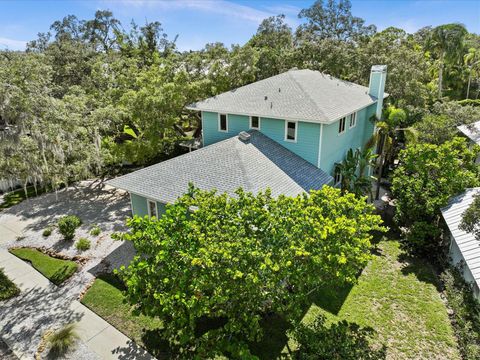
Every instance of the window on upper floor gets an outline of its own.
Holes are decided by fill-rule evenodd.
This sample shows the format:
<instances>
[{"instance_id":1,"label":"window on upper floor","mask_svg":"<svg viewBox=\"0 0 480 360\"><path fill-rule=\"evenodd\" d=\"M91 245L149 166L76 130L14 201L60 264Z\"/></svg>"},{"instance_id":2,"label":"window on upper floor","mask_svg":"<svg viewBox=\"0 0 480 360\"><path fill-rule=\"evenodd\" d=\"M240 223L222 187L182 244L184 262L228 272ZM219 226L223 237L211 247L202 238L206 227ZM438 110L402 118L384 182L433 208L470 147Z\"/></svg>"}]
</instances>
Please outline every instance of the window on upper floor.
<instances>
[{"instance_id":1,"label":"window on upper floor","mask_svg":"<svg viewBox=\"0 0 480 360\"><path fill-rule=\"evenodd\" d=\"M157 207L157 205L155 201L151 200L147 200L148 206L148 213L150 217L154 217L153 216L158 218Z\"/></svg>"},{"instance_id":2,"label":"window on upper floor","mask_svg":"<svg viewBox=\"0 0 480 360\"><path fill-rule=\"evenodd\" d=\"M285 141L296 142L297 136L297 123L292 121L286 121L285 130Z\"/></svg>"},{"instance_id":3,"label":"window on upper floor","mask_svg":"<svg viewBox=\"0 0 480 360\"><path fill-rule=\"evenodd\" d=\"M349 127L352 128L356 126L356 121L357 113L355 112L350 115L350 122Z\"/></svg>"},{"instance_id":4,"label":"window on upper floor","mask_svg":"<svg viewBox=\"0 0 480 360\"><path fill-rule=\"evenodd\" d=\"M219 120L218 126L218 130L224 132L228 132L228 118L226 114L219 114L219 117L218 122Z\"/></svg>"},{"instance_id":5,"label":"window on upper floor","mask_svg":"<svg viewBox=\"0 0 480 360\"><path fill-rule=\"evenodd\" d=\"M339 120L339 126L338 133L341 134L345 131L345 129L346 117L344 117Z\"/></svg>"},{"instance_id":6,"label":"window on upper floor","mask_svg":"<svg viewBox=\"0 0 480 360\"><path fill-rule=\"evenodd\" d=\"M253 129L259 130L260 128L260 118L257 116L251 116L250 119L250 128Z\"/></svg>"}]
</instances>

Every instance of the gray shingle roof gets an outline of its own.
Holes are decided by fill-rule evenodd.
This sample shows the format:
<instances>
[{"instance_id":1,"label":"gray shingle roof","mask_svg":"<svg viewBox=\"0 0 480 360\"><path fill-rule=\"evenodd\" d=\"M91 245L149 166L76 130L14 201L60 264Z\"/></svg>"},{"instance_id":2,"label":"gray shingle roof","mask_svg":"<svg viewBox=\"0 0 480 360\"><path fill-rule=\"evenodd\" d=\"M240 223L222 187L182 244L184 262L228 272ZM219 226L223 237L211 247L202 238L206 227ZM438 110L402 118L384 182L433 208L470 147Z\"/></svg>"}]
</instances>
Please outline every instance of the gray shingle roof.
<instances>
[{"instance_id":1,"label":"gray shingle roof","mask_svg":"<svg viewBox=\"0 0 480 360\"><path fill-rule=\"evenodd\" d=\"M471 124L458 126L457 128L471 140L476 143L480 145L480 121Z\"/></svg>"},{"instance_id":2,"label":"gray shingle roof","mask_svg":"<svg viewBox=\"0 0 480 360\"><path fill-rule=\"evenodd\" d=\"M324 123L329 123L360 109L374 103L378 99L368 94L368 88L363 86L335 78L317 71L307 70L291 70L281 74L262 80L190 105L186 108L193 110L224 112L233 114L248 115Z\"/></svg>"},{"instance_id":3,"label":"gray shingle roof","mask_svg":"<svg viewBox=\"0 0 480 360\"><path fill-rule=\"evenodd\" d=\"M313 189L320 189L324 185L332 181L332 177L276 142L257 131L250 131L251 136L249 141L244 142L236 136L200 149L108 181L109 185L149 198L165 203L173 202L187 191L189 182L193 182L195 186L205 190L217 189L221 193L225 192L232 196L237 188L241 187L245 190L255 193L268 187L272 190L272 195L277 196L281 194L292 196Z\"/></svg>"},{"instance_id":4,"label":"gray shingle roof","mask_svg":"<svg viewBox=\"0 0 480 360\"><path fill-rule=\"evenodd\" d=\"M474 199L474 194L480 194L480 187L468 189L463 193L451 199L446 207L441 210L446 223L465 260L466 264L473 276L479 288L480 288L480 241L478 241L472 233L468 233L459 229L464 211L470 206Z\"/></svg>"}]
</instances>

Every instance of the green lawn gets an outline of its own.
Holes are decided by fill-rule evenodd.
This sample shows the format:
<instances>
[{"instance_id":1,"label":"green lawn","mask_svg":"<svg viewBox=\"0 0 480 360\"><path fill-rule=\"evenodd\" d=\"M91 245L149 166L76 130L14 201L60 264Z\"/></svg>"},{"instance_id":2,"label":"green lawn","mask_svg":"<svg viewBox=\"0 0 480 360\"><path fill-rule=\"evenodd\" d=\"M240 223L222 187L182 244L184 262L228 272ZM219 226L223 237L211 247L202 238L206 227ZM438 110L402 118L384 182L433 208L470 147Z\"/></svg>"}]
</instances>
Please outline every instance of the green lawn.
<instances>
[{"instance_id":1,"label":"green lawn","mask_svg":"<svg viewBox=\"0 0 480 360\"><path fill-rule=\"evenodd\" d=\"M142 315L137 316L131 313L132 307L124 302L124 297L122 293L124 287L121 281L114 275L105 274L98 277L82 299L81 302L129 337L147 349L159 359L168 357L168 346L159 339L157 331L162 325L160 320Z\"/></svg>"},{"instance_id":2,"label":"green lawn","mask_svg":"<svg viewBox=\"0 0 480 360\"><path fill-rule=\"evenodd\" d=\"M387 348L387 359L460 359L454 334L446 309L437 289L438 281L432 268L424 262L417 259L408 258L401 249L398 241L384 241L379 244L379 252L361 274L358 283L350 289L338 289L336 296L334 290L317 296L304 318L307 323L313 320L315 316L321 313L325 315L329 321L347 320L365 327L372 327L376 332L376 342L379 347L383 343Z\"/></svg>"},{"instance_id":3,"label":"green lawn","mask_svg":"<svg viewBox=\"0 0 480 360\"><path fill-rule=\"evenodd\" d=\"M385 345L387 350L387 359L460 359L455 339L445 306L441 299L437 290L437 280L431 267L424 262L407 258L396 241L382 241L378 247L378 252L359 277L358 284L348 287L322 289L312 300L311 306L307 308L302 321L309 323L320 314L325 315L330 323L344 319L375 330L374 347ZM166 354L166 345L158 340L154 330L161 327L161 321L143 316L134 316L131 312L131 307L123 302L122 283L110 274L97 279L81 301L128 336L147 348L153 355ZM270 315L264 322L265 335L262 343L251 344L251 350L262 359L271 359L279 357L290 358L288 349L295 350L295 343L287 337L288 324L278 316Z\"/></svg>"},{"instance_id":4,"label":"green lawn","mask_svg":"<svg viewBox=\"0 0 480 360\"><path fill-rule=\"evenodd\" d=\"M6 276L1 268L0 269L0 300L5 300L17 295L18 295L20 291L16 285Z\"/></svg>"},{"instance_id":5,"label":"green lawn","mask_svg":"<svg viewBox=\"0 0 480 360\"><path fill-rule=\"evenodd\" d=\"M4 194L3 201L0 205L0 211L6 209L15 205L23 201L27 198L23 188ZM37 194L35 191L35 187L31 186L27 188L27 192L28 198L34 197L45 193L46 189L41 187L37 187Z\"/></svg>"},{"instance_id":6,"label":"green lawn","mask_svg":"<svg viewBox=\"0 0 480 360\"><path fill-rule=\"evenodd\" d=\"M27 248L19 248L17 249L11 249L10 252L20 258L31 263L33 267L58 286L75 273L78 267L78 265L73 261L54 258L35 249Z\"/></svg>"}]
</instances>

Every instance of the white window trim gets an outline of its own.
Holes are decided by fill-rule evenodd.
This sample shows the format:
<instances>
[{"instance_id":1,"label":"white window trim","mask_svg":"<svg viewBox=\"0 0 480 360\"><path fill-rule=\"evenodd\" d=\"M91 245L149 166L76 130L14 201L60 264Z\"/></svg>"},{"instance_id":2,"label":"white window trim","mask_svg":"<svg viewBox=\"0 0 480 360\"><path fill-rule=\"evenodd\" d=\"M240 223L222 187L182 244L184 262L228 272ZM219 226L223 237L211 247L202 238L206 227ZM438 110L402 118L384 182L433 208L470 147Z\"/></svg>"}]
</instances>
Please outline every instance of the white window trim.
<instances>
[{"instance_id":1,"label":"white window trim","mask_svg":"<svg viewBox=\"0 0 480 360\"><path fill-rule=\"evenodd\" d=\"M220 113L218 113L218 131L221 132L228 132L229 124L229 119L228 114ZM226 117L226 130L222 130L221 127L221 115L225 115Z\"/></svg>"},{"instance_id":2,"label":"white window trim","mask_svg":"<svg viewBox=\"0 0 480 360\"><path fill-rule=\"evenodd\" d=\"M151 202L155 203L156 215L157 219L158 217L158 204L155 200L149 199L147 199L147 208L148 214L151 218L153 215L151 214L150 207L150 202Z\"/></svg>"},{"instance_id":3,"label":"white window trim","mask_svg":"<svg viewBox=\"0 0 480 360\"><path fill-rule=\"evenodd\" d=\"M355 127L356 127L357 123L357 112L355 112L351 114L350 115L349 125L349 129L351 129ZM355 121L353 125L350 125L351 123L352 116L356 117L355 118Z\"/></svg>"},{"instance_id":4,"label":"white window trim","mask_svg":"<svg viewBox=\"0 0 480 360\"><path fill-rule=\"evenodd\" d=\"M339 118L338 129L340 125L340 123L342 120L343 119L345 120L344 127L343 125L343 130L342 132L338 132L338 136L340 136L346 132L346 122L347 116L344 117L343 116L340 120Z\"/></svg>"},{"instance_id":5,"label":"white window trim","mask_svg":"<svg viewBox=\"0 0 480 360\"><path fill-rule=\"evenodd\" d=\"M249 127L250 129L259 130L261 129L261 118L258 116L249 116ZM257 117L258 119L258 127L253 127L252 124L252 117Z\"/></svg>"},{"instance_id":6,"label":"white window trim","mask_svg":"<svg viewBox=\"0 0 480 360\"><path fill-rule=\"evenodd\" d=\"M297 121L293 121L285 120L284 140L284 141L294 143L296 143L298 138L298 123ZM293 140L287 138L288 128L288 123L295 123L295 139Z\"/></svg>"}]
</instances>

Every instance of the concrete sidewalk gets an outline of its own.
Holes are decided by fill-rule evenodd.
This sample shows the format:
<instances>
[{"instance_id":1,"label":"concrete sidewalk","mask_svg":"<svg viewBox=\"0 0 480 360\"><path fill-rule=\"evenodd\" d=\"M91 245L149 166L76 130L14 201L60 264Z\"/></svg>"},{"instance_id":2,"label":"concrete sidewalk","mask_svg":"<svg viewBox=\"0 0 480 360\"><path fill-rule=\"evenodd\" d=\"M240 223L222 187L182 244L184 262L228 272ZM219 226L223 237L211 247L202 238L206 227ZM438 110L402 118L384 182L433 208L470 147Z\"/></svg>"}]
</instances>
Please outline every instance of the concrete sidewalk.
<instances>
[{"instance_id":1,"label":"concrete sidewalk","mask_svg":"<svg viewBox=\"0 0 480 360\"><path fill-rule=\"evenodd\" d=\"M67 323L76 322L80 340L80 348L87 350L75 355L75 359L154 359L151 355L127 337L76 300L65 296L66 291L52 283L28 264L11 254L6 250L0 249L0 266L8 277L21 289L20 295L9 300L0 302L0 335L2 339L20 359L33 359L43 334L47 330L51 328L57 328Z\"/></svg>"}]
</instances>

